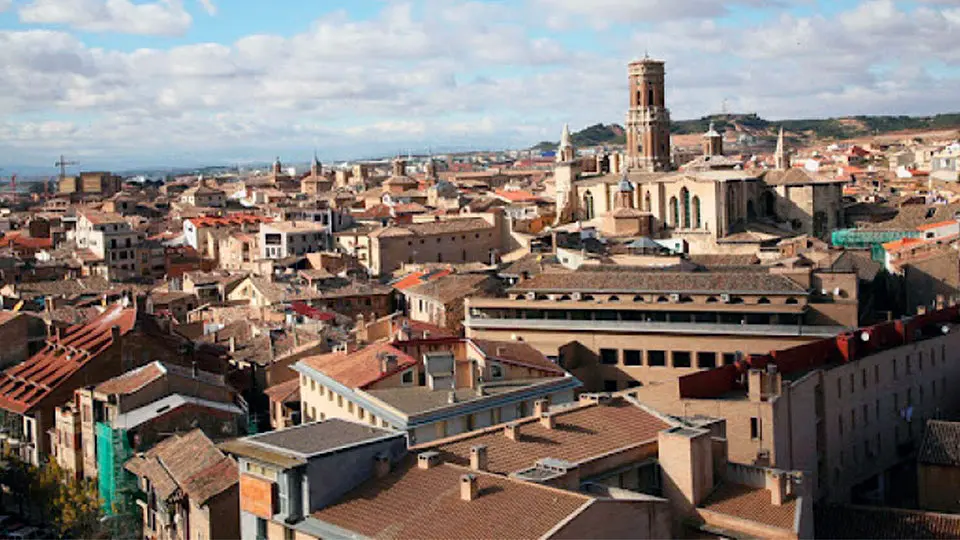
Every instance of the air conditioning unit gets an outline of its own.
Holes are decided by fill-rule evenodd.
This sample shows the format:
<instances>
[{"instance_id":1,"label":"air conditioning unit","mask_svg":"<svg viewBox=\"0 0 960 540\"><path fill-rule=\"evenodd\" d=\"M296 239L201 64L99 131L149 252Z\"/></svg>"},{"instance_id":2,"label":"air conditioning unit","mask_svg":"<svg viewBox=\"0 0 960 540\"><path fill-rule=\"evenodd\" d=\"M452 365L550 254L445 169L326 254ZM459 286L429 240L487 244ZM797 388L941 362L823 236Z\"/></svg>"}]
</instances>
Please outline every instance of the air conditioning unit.
<instances>
[{"instance_id":1,"label":"air conditioning unit","mask_svg":"<svg viewBox=\"0 0 960 540\"><path fill-rule=\"evenodd\" d=\"M674 293L669 295L670 301L676 303L680 301L680 294L676 293Z\"/></svg>"},{"instance_id":2,"label":"air conditioning unit","mask_svg":"<svg viewBox=\"0 0 960 540\"><path fill-rule=\"evenodd\" d=\"M725 293L721 293L720 296L720 300L725 303L729 303L731 298L730 294Z\"/></svg>"}]
</instances>

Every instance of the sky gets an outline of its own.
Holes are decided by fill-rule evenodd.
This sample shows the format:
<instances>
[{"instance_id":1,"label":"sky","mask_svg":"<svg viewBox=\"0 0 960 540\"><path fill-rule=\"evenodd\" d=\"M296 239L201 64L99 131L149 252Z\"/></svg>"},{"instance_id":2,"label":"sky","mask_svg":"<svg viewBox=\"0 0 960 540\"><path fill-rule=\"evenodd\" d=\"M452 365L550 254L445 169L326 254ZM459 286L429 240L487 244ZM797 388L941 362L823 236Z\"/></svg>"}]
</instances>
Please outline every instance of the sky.
<instances>
[{"instance_id":1,"label":"sky","mask_svg":"<svg viewBox=\"0 0 960 540\"><path fill-rule=\"evenodd\" d=\"M667 103L675 119L694 118L723 111L757 113L768 119L873 114L931 114L957 111L960 86L960 0L209 0L0 0L0 177L22 167L50 167L61 153L84 169L242 164L273 161L304 163L316 152L324 162L379 155L527 147L541 140L558 140L564 123L577 130L595 123L624 122L628 97L626 63L645 54L667 61Z\"/></svg>"}]
</instances>

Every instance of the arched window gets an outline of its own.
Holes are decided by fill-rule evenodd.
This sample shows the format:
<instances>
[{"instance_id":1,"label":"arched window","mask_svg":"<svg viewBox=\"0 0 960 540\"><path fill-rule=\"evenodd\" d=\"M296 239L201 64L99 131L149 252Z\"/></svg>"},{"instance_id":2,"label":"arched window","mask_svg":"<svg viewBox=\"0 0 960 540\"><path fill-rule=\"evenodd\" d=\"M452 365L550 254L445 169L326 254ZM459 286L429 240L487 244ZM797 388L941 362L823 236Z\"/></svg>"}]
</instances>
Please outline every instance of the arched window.
<instances>
[{"instance_id":1,"label":"arched window","mask_svg":"<svg viewBox=\"0 0 960 540\"><path fill-rule=\"evenodd\" d=\"M608 297L607 301L610 302L619 302L620 300L618 296L614 295L609 297Z\"/></svg>"},{"instance_id":2,"label":"arched window","mask_svg":"<svg viewBox=\"0 0 960 540\"><path fill-rule=\"evenodd\" d=\"M582 301L593 301L594 299L595 298L591 295L582 295L581 300Z\"/></svg>"},{"instance_id":3,"label":"arched window","mask_svg":"<svg viewBox=\"0 0 960 540\"><path fill-rule=\"evenodd\" d=\"M648 190L645 194L644 199L644 203L643 210L647 212L651 212L651 195L649 191Z\"/></svg>"},{"instance_id":4,"label":"arched window","mask_svg":"<svg viewBox=\"0 0 960 540\"><path fill-rule=\"evenodd\" d=\"M561 295L558 300L561 301L567 301L571 300L571 297L568 295Z\"/></svg>"},{"instance_id":5,"label":"arched window","mask_svg":"<svg viewBox=\"0 0 960 540\"><path fill-rule=\"evenodd\" d=\"M706 303L717 303L718 301L718 299L716 297L712 296L707 298Z\"/></svg>"},{"instance_id":6,"label":"arched window","mask_svg":"<svg viewBox=\"0 0 960 540\"><path fill-rule=\"evenodd\" d=\"M757 215L754 203L752 200L747 200L747 217L748 221L754 221L757 217Z\"/></svg>"},{"instance_id":7,"label":"arched window","mask_svg":"<svg viewBox=\"0 0 960 540\"><path fill-rule=\"evenodd\" d=\"M588 220L593 219L594 215L594 203L593 196L591 192L587 192L584 196L584 206L585 218Z\"/></svg>"},{"instance_id":8,"label":"arched window","mask_svg":"<svg viewBox=\"0 0 960 540\"><path fill-rule=\"evenodd\" d=\"M659 296L657 299L657 303L668 303L669 301L667 297L663 296Z\"/></svg>"},{"instance_id":9,"label":"arched window","mask_svg":"<svg viewBox=\"0 0 960 540\"><path fill-rule=\"evenodd\" d=\"M789 305L795 305L799 303L797 299L793 297L791 297L787 299L785 303Z\"/></svg>"},{"instance_id":10,"label":"arched window","mask_svg":"<svg viewBox=\"0 0 960 540\"><path fill-rule=\"evenodd\" d=\"M680 220L679 216L680 212L678 199L675 197L671 197L670 202L670 225L674 227L678 227Z\"/></svg>"},{"instance_id":11,"label":"arched window","mask_svg":"<svg viewBox=\"0 0 960 540\"><path fill-rule=\"evenodd\" d=\"M769 299L765 297L761 297L757 302L759 304L769 304L771 303Z\"/></svg>"},{"instance_id":12,"label":"arched window","mask_svg":"<svg viewBox=\"0 0 960 540\"><path fill-rule=\"evenodd\" d=\"M633 299L634 302L642 303L646 301L642 295L635 295Z\"/></svg>"},{"instance_id":13,"label":"arched window","mask_svg":"<svg viewBox=\"0 0 960 540\"><path fill-rule=\"evenodd\" d=\"M702 227L701 212L701 205L700 200L698 196L694 196L692 200L693 216L693 227L699 229Z\"/></svg>"},{"instance_id":14,"label":"arched window","mask_svg":"<svg viewBox=\"0 0 960 540\"><path fill-rule=\"evenodd\" d=\"M743 304L744 300L740 297L731 297L729 301L729 304Z\"/></svg>"},{"instance_id":15,"label":"arched window","mask_svg":"<svg viewBox=\"0 0 960 540\"><path fill-rule=\"evenodd\" d=\"M691 227L691 203L690 194L686 187L682 188L680 193L683 206L683 228L687 228L687 229Z\"/></svg>"},{"instance_id":16,"label":"arched window","mask_svg":"<svg viewBox=\"0 0 960 540\"><path fill-rule=\"evenodd\" d=\"M692 303L694 302L693 298L687 295L681 295L679 301L681 303Z\"/></svg>"}]
</instances>

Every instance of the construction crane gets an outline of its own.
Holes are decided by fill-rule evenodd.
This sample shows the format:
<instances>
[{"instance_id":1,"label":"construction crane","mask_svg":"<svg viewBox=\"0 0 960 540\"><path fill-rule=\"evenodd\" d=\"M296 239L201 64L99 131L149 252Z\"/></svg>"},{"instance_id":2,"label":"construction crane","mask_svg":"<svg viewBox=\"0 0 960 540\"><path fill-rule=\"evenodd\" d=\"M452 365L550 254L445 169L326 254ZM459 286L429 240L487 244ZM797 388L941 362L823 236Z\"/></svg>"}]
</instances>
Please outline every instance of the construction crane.
<instances>
[{"instance_id":1,"label":"construction crane","mask_svg":"<svg viewBox=\"0 0 960 540\"><path fill-rule=\"evenodd\" d=\"M59 179L61 183L62 183L66 175L66 167L70 165L76 165L79 163L72 161L66 161L64 155L60 154L58 162L54 164L60 168L60 175Z\"/></svg>"}]
</instances>

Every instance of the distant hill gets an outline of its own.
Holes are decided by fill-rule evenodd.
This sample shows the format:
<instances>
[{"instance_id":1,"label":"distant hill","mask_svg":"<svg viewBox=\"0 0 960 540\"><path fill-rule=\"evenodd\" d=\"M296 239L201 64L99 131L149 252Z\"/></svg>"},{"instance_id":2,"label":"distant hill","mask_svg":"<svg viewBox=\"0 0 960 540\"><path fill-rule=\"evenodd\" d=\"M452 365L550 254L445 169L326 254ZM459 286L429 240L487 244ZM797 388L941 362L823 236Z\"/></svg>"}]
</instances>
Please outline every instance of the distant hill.
<instances>
[{"instance_id":1,"label":"distant hill","mask_svg":"<svg viewBox=\"0 0 960 540\"><path fill-rule=\"evenodd\" d=\"M960 128L960 113L950 113L931 116L859 116L836 118L769 121L754 114L723 114L706 116L699 119L671 121L671 134L684 135L705 133L712 121L718 130L732 130L750 135L759 139L774 137L781 126L795 137L803 138L810 142L816 140L837 140L876 135L907 130L931 130ZM607 145L621 145L625 143L624 127L616 124L595 124L572 134L574 145L580 147ZM543 141L531 149L542 151L551 151L557 148L558 142Z\"/></svg>"}]
</instances>

